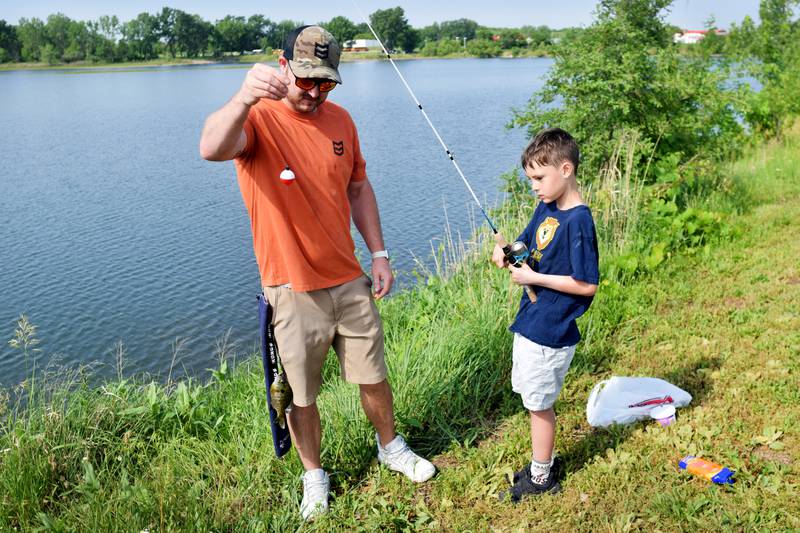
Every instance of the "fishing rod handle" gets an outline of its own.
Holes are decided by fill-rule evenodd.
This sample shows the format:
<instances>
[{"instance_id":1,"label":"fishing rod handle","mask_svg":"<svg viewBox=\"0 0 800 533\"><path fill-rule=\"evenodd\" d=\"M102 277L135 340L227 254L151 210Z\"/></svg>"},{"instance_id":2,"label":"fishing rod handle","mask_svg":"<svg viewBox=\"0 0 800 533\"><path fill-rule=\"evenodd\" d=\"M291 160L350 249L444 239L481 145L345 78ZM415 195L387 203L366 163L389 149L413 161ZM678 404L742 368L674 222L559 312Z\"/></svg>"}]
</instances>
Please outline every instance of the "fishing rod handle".
<instances>
[{"instance_id":1,"label":"fishing rod handle","mask_svg":"<svg viewBox=\"0 0 800 533\"><path fill-rule=\"evenodd\" d=\"M524 287L527 295L532 304L536 304L537 298L535 291L534 291L532 286L528 285L525 285Z\"/></svg>"}]
</instances>

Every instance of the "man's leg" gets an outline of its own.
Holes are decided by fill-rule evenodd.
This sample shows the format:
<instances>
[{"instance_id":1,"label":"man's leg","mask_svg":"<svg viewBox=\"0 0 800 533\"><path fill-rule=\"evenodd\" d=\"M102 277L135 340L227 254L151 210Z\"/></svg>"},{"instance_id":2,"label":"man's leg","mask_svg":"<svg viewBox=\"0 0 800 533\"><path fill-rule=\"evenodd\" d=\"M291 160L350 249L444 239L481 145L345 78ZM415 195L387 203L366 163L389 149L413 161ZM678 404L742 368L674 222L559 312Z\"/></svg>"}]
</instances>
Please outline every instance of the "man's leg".
<instances>
[{"instance_id":1,"label":"man's leg","mask_svg":"<svg viewBox=\"0 0 800 533\"><path fill-rule=\"evenodd\" d=\"M320 452L321 444L321 425L319 412L315 403L305 407L293 405L287 418L292 439L305 470L308 471L321 468Z\"/></svg>"},{"instance_id":2,"label":"man's leg","mask_svg":"<svg viewBox=\"0 0 800 533\"><path fill-rule=\"evenodd\" d=\"M359 384L362 407L376 431L378 461L393 470L403 472L411 481L424 482L435 474L435 468L433 464L417 455L410 449L402 436L395 433L392 391L386 378L387 372L384 355L384 340L381 320L371 292L369 279L364 276L332 290L338 311L337 333L333 342L333 346L340 360L342 376L346 381Z\"/></svg>"},{"instance_id":3,"label":"man's leg","mask_svg":"<svg viewBox=\"0 0 800 533\"><path fill-rule=\"evenodd\" d=\"M330 480L326 472L321 468L320 455L321 427L319 413L315 402L303 408L293 405L288 417L289 429L297 451L305 470L302 480L303 484L303 497L300 507L301 516L306 520L311 520L318 515L327 512L328 506L328 496L330 489Z\"/></svg>"},{"instance_id":4,"label":"man's leg","mask_svg":"<svg viewBox=\"0 0 800 533\"><path fill-rule=\"evenodd\" d=\"M382 382L375 384L360 384L360 397L362 406L368 418L377 431L382 446L388 445L396 437L395 430L393 412L393 396L388 380L384 379Z\"/></svg>"},{"instance_id":5,"label":"man's leg","mask_svg":"<svg viewBox=\"0 0 800 533\"><path fill-rule=\"evenodd\" d=\"M395 434L393 411L393 399L389 382L385 379L377 384L359 384L362 405L368 418L377 431L378 441L378 461L392 469L403 473L414 482L421 482L430 479L435 473L435 467L431 462L419 456L410 449L402 436Z\"/></svg>"},{"instance_id":6,"label":"man's leg","mask_svg":"<svg viewBox=\"0 0 800 533\"><path fill-rule=\"evenodd\" d=\"M359 384L361 403L365 413L377 432L381 445L386 445L396 438L394 424L392 391L386 378L387 372L384 356L384 340L382 324L379 313L371 293L371 282L365 275L331 290L336 304L336 314L339 318L337 325L337 333L333 341L333 347L339 358L342 371L342 378L349 382Z\"/></svg>"},{"instance_id":7,"label":"man's leg","mask_svg":"<svg viewBox=\"0 0 800 533\"><path fill-rule=\"evenodd\" d=\"M264 288L265 294L274 309L273 323L282 365L293 392L293 402L287 416L291 438L306 471L320 469L321 428L319 412L316 405L316 400L321 384L322 367L334 334L334 312L330 294L327 289L305 292L296 292L285 286Z\"/></svg>"},{"instance_id":8,"label":"man's leg","mask_svg":"<svg viewBox=\"0 0 800 533\"><path fill-rule=\"evenodd\" d=\"M330 488L330 477L321 467L320 453L321 445L321 425L316 400L321 384L322 366L335 332L333 304L329 289L304 292L296 292L285 286L265 288L265 293L275 309L273 320L275 335L280 352L282 365L293 391L293 401L291 409L286 414L292 440L305 470L302 477L303 495L300 505L300 513L304 520L309 520L327 511Z\"/></svg>"}]
</instances>

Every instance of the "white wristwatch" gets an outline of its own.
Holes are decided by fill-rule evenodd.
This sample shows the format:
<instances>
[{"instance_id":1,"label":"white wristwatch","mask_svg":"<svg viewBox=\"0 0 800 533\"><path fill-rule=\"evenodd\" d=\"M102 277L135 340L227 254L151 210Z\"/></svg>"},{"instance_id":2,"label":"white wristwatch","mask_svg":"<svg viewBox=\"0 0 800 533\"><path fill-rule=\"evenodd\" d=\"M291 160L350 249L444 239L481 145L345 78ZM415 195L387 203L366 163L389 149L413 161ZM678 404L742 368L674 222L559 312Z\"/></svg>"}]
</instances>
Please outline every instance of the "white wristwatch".
<instances>
[{"instance_id":1,"label":"white wristwatch","mask_svg":"<svg viewBox=\"0 0 800 533\"><path fill-rule=\"evenodd\" d=\"M379 250L381 251L376 251L371 254L372 259L381 258L385 258L389 261L389 255L387 250Z\"/></svg>"}]
</instances>

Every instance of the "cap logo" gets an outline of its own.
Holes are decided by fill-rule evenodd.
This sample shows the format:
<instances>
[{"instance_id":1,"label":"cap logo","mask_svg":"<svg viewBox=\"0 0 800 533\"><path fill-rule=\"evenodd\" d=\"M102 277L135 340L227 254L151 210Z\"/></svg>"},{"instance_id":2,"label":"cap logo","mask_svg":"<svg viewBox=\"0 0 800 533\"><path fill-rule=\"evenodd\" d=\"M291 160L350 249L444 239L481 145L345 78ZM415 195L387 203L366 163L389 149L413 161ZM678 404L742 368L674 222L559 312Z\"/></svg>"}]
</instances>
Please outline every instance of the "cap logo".
<instances>
[{"instance_id":1,"label":"cap logo","mask_svg":"<svg viewBox=\"0 0 800 533\"><path fill-rule=\"evenodd\" d=\"M328 59L329 51L329 44L324 44L315 43L314 48L314 54L318 59L324 60Z\"/></svg>"}]
</instances>

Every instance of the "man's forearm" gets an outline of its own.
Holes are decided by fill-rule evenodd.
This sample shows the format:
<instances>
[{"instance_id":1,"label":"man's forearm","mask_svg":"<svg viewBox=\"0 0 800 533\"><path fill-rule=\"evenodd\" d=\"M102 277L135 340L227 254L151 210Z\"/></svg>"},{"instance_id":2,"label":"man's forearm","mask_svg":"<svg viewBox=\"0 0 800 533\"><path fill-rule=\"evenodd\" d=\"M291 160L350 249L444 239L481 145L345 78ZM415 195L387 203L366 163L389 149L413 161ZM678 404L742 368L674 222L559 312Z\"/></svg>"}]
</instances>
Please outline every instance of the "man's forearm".
<instances>
[{"instance_id":1,"label":"man's forearm","mask_svg":"<svg viewBox=\"0 0 800 533\"><path fill-rule=\"evenodd\" d=\"M382 233L377 202L374 192L370 184L367 183L356 192L349 195L351 210L353 221L357 229L362 236L370 252L372 252L385 249Z\"/></svg>"},{"instance_id":2,"label":"man's forearm","mask_svg":"<svg viewBox=\"0 0 800 533\"><path fill-rule=\"evenodd\" d=\"M243 125L248 115L250 106L242 102L237 93L233 98L220 109L209 116L205 123L200 142L200 154L203 159L217 161L223 161L233 159L243 147Z\"/></svg>"}]
</instances>

